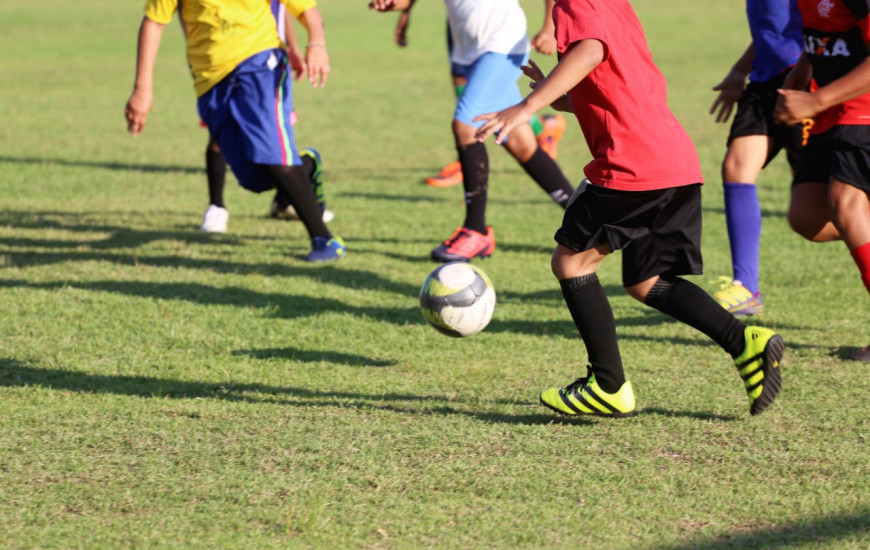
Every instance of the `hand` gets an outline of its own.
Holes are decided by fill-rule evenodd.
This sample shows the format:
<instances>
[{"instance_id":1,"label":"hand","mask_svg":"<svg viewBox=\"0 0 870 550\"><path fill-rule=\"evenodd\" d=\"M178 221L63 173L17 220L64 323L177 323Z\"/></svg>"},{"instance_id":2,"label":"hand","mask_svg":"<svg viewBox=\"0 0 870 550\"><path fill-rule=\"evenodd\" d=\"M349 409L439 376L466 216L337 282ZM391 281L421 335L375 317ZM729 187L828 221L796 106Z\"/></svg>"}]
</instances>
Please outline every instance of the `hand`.
<instances>
[{"instance_id":1,"label":"hand","mask_svg":"<svg viewBox=\"0 0 870 550\"><path fill-rule=\"evenodd\" d=\"M290 65L292 78L297 81L302 79L307 73L307 67L306 62L301 52L296 48L291 47L287 49L288 60Z\"/></svg>"},{"instance_id":2,"label":"hand","mask_svg":"<svg viewBox=\"0 0 870 550\"><path fill-rule=\"evenodd\" d=\"M308 79L312 86L316 88L325 86L330 70L328 54L325 46L309 45L306 49L306 63L308 71Z\"/></svg>"},{"instance_id":3,"label":"hand","mask_svg":"<svg viewBox=\"0 0 870 550\"><path fill-rule=\"evenodd\" d=\"M546 55L552 55L556 50L557 45L554 33L554 29L545 27L540 30L537 34L535 34L531 42L534 48L540 53Z\"/></svg>"},{"instance_id":4,"label":"hand","mask_svg":"<svg viewBox=\"0 0 870 550\"><path fill-rule=\"evenodd\" d=\"M719 84L713 87L713 91L719 91L720 93L714 101L709 112L711 114L715 114L715 119L717 123L723 123L729 120L735 104L740 98L745 87L745 76L738 73L732 70L728 74Z\"/></svg>"},{"instance_id":5,"label":"hand","mask_svg":"<svg viewBox=\"0 0 870 550\"><path fill-rule=\"evenodd\" d=\"M377 11L393 11L395 4L395 0L371 0L368 7Z\"/></svg>"},{"instance_id":6,"label":"hand","mask_svg":"<svg viewBox=\"0 0 870 550\"><path fill-rule=\"evenodd\" d=\"M408 10L403 10L400 15L395 30L394 39L396 44L400 47L406 47L408 43L407 40L407 32L410 14Z\"/></svg>"},{"instance_id":7,"label":"hand","mask_svg":"<svg viewBox=\"0 0 870 550\"><path fill-rule=\"evenodd\" d=\"M153 95L150 90L146 90L134 89L125 107L125 117L127 121L128 131L135 137L143 130L153 101Z\"/></svg>"},{"instance_id":8,"label":"hand","mask_svg":"<svg viewBox=\"0 0 870 550\"><path fill-rule=\"evenodd\" d=\"M525 104L521 102L496 113L489 113L477 116L472 120L476 122L483 120L487 121L476 131L474 136L479 142L483 142L492 134L498 134L495 142L500 145L508 138L510 131L523 124L527 124L534 112L526 108Z\"/></svg>"},{"instance_id":9,"label":"hand","mask_svg":"<svg viewBox=\"0 0 870 550\"><path fill-rule=\"evenodd\" d=\"M779 89L777 91L779 95L774 110L774 116L779 122L790 125L800 123L804 120L812 118L822 110L817 103L815 94L808 92L796 90L789 90Z\"/></svg>"},{"instance_id":10,"label":"hand","mask_svg":"<svg viewBox=\"0 0 870 550\"><path fill-rule=\"evenodd\" d=\"M540 68L533 60L529 59L528 65L523 65L521 69L524 75L531 79L529 85L532 89L536 88L537 84L543 80L544 80L545 76L543 72Z\"/></svg>"}]
</instances>

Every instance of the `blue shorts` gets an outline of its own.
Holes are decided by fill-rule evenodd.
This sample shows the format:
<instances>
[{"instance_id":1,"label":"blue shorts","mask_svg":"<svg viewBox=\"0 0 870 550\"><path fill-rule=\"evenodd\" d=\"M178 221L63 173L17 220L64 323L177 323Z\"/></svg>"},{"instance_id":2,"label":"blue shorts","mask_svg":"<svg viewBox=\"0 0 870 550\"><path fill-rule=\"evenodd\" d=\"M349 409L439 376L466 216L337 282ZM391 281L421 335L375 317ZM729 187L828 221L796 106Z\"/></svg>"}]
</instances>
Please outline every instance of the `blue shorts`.
<instances>
[{"instance_id":1,"label":"blue shorts","mask_svg":"<svg viewBox=\"0 0 870 550\"><path fill-rule=\"evenodd\" d=\"M300 165L301 161L296 147L291 121L293 106L287 58L283 49L274 49L261 52L248 58L219 83L199 98L197 104L200 116L209 129L212 139L216 141L242 187L255 192L262 192L274 188L273 180L264 165Z\"/></svg>"},{"instance_id":2,"label":"blue shorts","mask_svg":"<svg viewBox=\"0 0 870 550\"><path fill-rule=\"evenodd\" d=\"M521 66L529 59L526 54L508 55L489 52L476 59L472 64L464 67L467 83L463 92L458 99L453 119L478 128L485 122L472 122L473 118L479 115L504 109L523 100L517 82L522 73Z\"/></svg>"}]
</instances>

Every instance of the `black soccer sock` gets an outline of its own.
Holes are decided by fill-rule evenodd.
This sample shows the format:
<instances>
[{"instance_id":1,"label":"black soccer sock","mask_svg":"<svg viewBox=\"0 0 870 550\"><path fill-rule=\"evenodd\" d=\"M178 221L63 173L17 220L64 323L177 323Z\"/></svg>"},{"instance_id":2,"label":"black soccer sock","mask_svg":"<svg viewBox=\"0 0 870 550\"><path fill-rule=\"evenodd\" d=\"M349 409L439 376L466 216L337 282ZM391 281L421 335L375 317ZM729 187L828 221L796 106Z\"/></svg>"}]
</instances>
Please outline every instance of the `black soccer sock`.
<instances>
[{"instance_id":1,"label":"black soccer sock","mask_svg":"<svg viewBox=\"0 0 870 550\"><path fill-rule=\"evenodd\" d=\"M544 191L548 193L553 200L563 208L567 206L568 201L575 191L556 163L542 148L538 147L530 159L521 165L524 169Z\"/></svg>"},{"instance_id":2,"label":"black soccer sock","mask_svg":"<svg viewBox=\"0 0 870 550\"><path fill-rule=\"evenodd\" d=\"M459 158L462 168L466 207L466 216L463 225L466 227L484 234L487 232L485 214L487 198L489 167L487 151L485 145L479 141L470 145L457 147Z\"/></svg>"},{"instance_id":3,"label":"black soccer sock","mask_svg":"<svg viewBox=\"0 0 870 550\"><path fill-rule=\"evenodd\" d=\"M212 147L211 141L206 150L206 169L210 204L224 208L224 200L223 193L225 185L226 169L226 161L220 150Z\"/></svg>"},{"instance_id":4,"label":"black soccer sock","mask_svg":"<svg viewBox=\"0 0 870 550\"><path fill-rule=\"evenodd\" d=\"M302 166L305 177L309 179L313 176L316 168L315 162L309 155L301 156Z\"/></svg>"},{"instance_id":5,"label":"black soccer sock","mask_svg":"<svg viewBox=\"0 0 870 550\"><path fill-rule=\"evenodd\" d=\"M301 166L270 165L266 167L271 175L280 194L286 195L311 237L322 236L329 238L332 236L322 219L322 213L316 199L314 192L305 176Z\"/></svg>"},{"instance_id":6,"label":"black soccer sock","mask_svg":"<svg viewBox=\"0 0 870 550\"><path fill-rule=\"evenodd\" d=\"M745 346L744 331L746 326L714 300L708 293L689 281L676 277L660 277L648 294L645 303L650 306L694 328L707 335L734 358L742 352Z\"/></svg>"},{"instance_id":7,"label":"black soccer sock","mask_svg":"<svg viewBox=\"0 0 870 550\"><path fill-rule=\"evenodd\" d=\"M576 326L585 344L591 369L599 386L607 393L616 393L625 382L625 377L617 340L614 316L608 300L596 274L594 273L560 281L563 296Z\"/></svg>"}]
</instances>

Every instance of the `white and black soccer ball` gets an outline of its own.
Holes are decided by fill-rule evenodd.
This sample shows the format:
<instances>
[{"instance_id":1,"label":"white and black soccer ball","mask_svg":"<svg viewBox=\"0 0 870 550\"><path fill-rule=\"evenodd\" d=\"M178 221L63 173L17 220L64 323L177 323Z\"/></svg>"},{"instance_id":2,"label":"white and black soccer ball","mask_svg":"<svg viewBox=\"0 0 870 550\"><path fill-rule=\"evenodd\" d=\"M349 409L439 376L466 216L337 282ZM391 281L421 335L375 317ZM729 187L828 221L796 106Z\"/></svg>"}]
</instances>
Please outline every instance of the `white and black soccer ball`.
<instances>
[{"instance_id":1,"label":"white and black soccer ball","mask_svg":"<svg viewBox=\"0 0 870 550\"><path fill-rule=\"evenodd\" d=\"M481 331L489 324L495 308L496 296L492 281L482 269L465 262L449 262L435 269L425 279L420 292L420 307L423 316L430 325L442 333L452 337L464 337L473 335Z\"/></svg>"}]
</instances>

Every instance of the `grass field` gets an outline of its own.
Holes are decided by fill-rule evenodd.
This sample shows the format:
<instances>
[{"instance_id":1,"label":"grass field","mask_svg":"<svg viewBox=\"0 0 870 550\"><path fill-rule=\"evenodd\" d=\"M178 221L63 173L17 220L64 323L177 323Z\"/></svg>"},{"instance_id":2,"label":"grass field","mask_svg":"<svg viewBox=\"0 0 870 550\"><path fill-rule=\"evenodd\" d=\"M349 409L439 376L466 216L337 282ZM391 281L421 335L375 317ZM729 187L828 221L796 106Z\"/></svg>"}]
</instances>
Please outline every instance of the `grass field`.
<instances>
[{"instance_id":1,"label":"grass field","mask_svg":"<svg viewBox=\"0 0 870 550\"><path fill-rule=\"evenodd\" d=\"M206 135L199 127L179 29L167 27L157 66L155 106L142 136L127 136L122 111L133 82L136 37L143 1L21 2L0 1L0 458L0 548L218 547L227 548L592 548L597 549L870 548L869 366L845 360L848 351L870 343L869 300L844 245L805 243L789 230L784 216L789 190L788 166L779 158L758 181L764 216L762 282L767 309L755 322L778 330L787 342L783 392L767 413L750 418L742 385L726 355L703 335L629 299L620 286L619 258L606 260L599 274L614 308L625 365L636 390L640 415L623 421L559 419L536 403L538 391L584 374L586 355L548 266L560 213L507 155L491 145L490 223L496 228L499 249L483 266L495 283L499 299L493 322L482 334L456 341L428 328L417 310L418 287L432 268L427 253L462 221L461 190L428 188L420 181L455 156L449 129L452 104L444 47L444 7L434 0L419 2L406 51L391 44L395 16L369 13L364 1L322 0L334 72L325 90L296 87L299 144L318 146L324 156L333 231L347 239L350 254L336 265L312 266L300 260L309 247L302 225L267 219L269 196L246 193L229 180L230 231L224 236L196 232L207 201L203 163ZM741 2L635 0L656 60L669 80L670 106L696 141L705 176L705 275L692 280L712 291L717 276L731 273L718 171L727 129L708 116L712 90L749 41ZM589 155L576 124L570 123L558 157L570 180L578 182ZM523 0L532 28L541 22L541 2Z\"/></svg>"}]
</instances>

